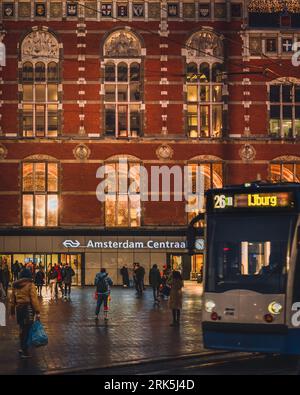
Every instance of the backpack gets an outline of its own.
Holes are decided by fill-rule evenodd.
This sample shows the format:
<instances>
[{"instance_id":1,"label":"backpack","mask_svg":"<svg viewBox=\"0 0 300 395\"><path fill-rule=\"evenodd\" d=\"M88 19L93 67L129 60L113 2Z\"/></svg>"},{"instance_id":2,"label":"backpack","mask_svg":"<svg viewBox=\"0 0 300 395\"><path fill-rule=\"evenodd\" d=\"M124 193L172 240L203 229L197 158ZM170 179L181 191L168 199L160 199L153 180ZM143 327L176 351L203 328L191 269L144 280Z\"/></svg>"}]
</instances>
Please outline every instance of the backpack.
<instances>
[{"instance_id":1,"label":"backpack","mask_svg":"<svg viewBox=\"0 0 300 395\"><path fill-rule=\"evenodd\" d=\"M109 290L108 285L106 279L106 277L98 277L97 275L96 282L97 292L101 294L104 294L108 292Z\"/></svg>"}]
</instances>

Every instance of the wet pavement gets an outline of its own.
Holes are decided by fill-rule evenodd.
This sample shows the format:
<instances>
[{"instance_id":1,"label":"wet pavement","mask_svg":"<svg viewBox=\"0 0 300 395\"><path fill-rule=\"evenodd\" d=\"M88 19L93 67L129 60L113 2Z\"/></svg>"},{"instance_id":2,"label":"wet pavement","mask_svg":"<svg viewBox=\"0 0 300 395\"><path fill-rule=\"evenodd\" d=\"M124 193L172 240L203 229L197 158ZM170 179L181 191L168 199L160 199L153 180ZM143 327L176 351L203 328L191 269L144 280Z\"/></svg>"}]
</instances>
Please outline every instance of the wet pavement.
<instances>
[{"instance_id":1,"label":"wet pavement","mask_svg":"<svg viewBox=\"0 0 300 395\"><path fill-rule=\"evenodd\" d=\"M110 318L107 326L101 318L97 326L94 319L95 302L93 298L94 288L74 288L71 301L66 302L60 299L52 302L47 294L42 299L41 321L44 325L49 337L49 345L32 351L33 358L25 361L19 359L17 352L18 348L18 328L14 320L9 320L7 327L0 327L0 374L47 374L61 372L79 371L94 368L102 368L140 361L158 360L166 358L173 358L205 352L203 348L201 333L201 287L196 283L186 283L184 291L184 299L181 328L170 327L171 315L167 301L162 301L159 307L153 305L152 291L147 289L142 299L136 299L134 289L113 288L110 309Z\"/></svg>"}]
</instances>

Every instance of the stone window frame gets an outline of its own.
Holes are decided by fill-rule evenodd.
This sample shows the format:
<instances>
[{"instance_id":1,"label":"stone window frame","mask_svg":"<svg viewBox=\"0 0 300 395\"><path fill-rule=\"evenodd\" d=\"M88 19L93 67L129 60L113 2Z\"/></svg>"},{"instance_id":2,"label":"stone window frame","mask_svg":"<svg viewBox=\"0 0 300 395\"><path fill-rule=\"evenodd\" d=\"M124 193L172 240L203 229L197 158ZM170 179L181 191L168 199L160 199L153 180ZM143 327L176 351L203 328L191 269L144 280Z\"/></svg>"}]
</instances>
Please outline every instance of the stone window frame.
<instances>
[{"instance_id":1,"label":"stone window frame","mask_svg":"<svg viewBox=\"0 0 300 395\"><path fill-rule=\"evenodd\" d=\"M28 84L28 82L23 81L23 65L27 63L32 63L34 70L36 63L44 63L47 75L48 65L51 63L58 63L58 79L53 84L57 85L57 101L49 103L47 104L57 104L57 135L52 137L48 136L45 129L44 136L39 137L51 140L59 138L62 132L63 106L63 93L62 80L63 66L62 62L63 56L63 51L62 44L55 33L46 27L40 28L36 26L24 34L18 44L19 59L18 66L18 105L19 137L26 139L33 139L40 138L36 136L36 132L33 124L33 136L28 137L24 136L23 129L23 95L24 97L23 85ZM22 56L22 44L27 37L34 32L49 33L57 41L58 54L58 58L44 56L38 57ZM27 103L29 104L35 105L35 101L32 101ZM38 84L36 84L33 76L33 86ZM47 85L47 81L41 83Z\"/></svg>"}]
</instances>

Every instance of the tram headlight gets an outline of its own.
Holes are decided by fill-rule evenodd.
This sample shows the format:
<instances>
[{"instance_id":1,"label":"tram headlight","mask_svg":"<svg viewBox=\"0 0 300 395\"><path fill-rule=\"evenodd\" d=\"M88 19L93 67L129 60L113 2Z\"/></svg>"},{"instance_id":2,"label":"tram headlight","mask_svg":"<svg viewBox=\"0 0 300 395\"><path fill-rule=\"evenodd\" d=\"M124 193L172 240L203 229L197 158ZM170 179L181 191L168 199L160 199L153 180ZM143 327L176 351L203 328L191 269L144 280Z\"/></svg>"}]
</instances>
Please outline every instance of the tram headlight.
<instances>
[{"instance_id":1,"label":"tram headlight","mask_svg":"<svg viewBox=\"0 0 300 395\"><path fill-rule=\"evenodd\" d=\"M279 303L277 302L273 302L269 304L268 309L269 313L271 313L273 315L277 315L281 314L282 310L283 310L283 306Z\"/></svg>"},{"instance_id":2,"label":"tram headlight","mask_svg":"<svg viewBox=\"0 0 300 395\"><path fill-rule=\"evenodd\" d=\"M214 301L210 300L209 300L205 302L205 309L207 313L212 313L215 307L216 307L216 303Z\"/></svg>"}]
</instances>

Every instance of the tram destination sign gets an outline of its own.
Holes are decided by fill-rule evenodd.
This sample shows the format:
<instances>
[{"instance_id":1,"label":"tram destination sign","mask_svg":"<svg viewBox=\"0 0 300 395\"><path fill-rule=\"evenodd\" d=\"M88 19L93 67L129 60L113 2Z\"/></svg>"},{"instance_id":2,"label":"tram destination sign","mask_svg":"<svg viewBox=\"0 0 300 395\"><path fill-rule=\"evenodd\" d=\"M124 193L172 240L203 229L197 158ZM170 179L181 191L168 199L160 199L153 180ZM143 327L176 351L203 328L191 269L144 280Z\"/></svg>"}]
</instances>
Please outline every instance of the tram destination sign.
<instances>
[{"instance_id":1,"label":"tram destination sign","mask_svg":"<svg viewBox=\"0 0 300 395\"><path fill-rule=\"evenodd\" d=\"M213 195L213 209L216 211L222 210L247 209L249 210L254 209L265 209L269 210L276 209L291 209L295 208L295 200L293 192L258 193L249 193L219 194Z\"/></svg>"}]
</instances>

